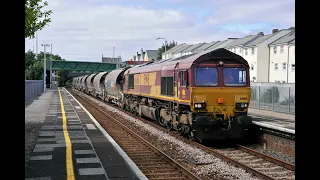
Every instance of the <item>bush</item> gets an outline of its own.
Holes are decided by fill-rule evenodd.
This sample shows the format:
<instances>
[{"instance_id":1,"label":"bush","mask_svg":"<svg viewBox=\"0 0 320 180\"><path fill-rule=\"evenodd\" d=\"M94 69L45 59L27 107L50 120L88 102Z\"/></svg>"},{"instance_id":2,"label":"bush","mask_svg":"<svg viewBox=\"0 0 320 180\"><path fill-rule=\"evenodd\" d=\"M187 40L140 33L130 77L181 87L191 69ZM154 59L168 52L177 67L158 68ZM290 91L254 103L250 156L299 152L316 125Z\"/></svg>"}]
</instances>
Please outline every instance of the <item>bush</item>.
<instances>
[{"instance_id":1,"label":"bush","mask_svg":"<svg viewBox=\"0 0 320 180\"><path fill-rule=\"evenodd\" d=\"M268 89L263 93L261 98L261 102L268 103L277 103L279 100L279 92L278 87L274 86L273 87ZM273 99L272 97L273 95Z\"/></svg>"},{"instance_id":2,"label":"bush","mask_svg":"<svg viewBox=\"0 0 320 180\"><path fill-rule=\"evenodd\" d=\"M295 104L295 95L291 96L289 97L291 98L287 98L286 96L285 100L280 103L282 105L288 105L290 103L291 104Z\"/></svg>"}]
</instances>

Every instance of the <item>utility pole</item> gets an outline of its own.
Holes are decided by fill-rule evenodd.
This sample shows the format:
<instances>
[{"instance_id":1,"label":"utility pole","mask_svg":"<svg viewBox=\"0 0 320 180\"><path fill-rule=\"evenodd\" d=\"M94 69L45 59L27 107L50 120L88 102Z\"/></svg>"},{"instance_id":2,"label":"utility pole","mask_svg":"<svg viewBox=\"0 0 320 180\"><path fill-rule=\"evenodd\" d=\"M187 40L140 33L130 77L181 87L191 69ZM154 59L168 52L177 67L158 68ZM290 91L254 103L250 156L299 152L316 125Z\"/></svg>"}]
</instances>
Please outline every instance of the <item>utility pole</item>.
<instances>
[{"instance_id":1,"label":"utility pole","mask_svg":"<svg viewBox=\"0 0 320 180\"><path fill-rule=\"evenodd\" d=\"M112 60L114 64L114 55L115 47L113 47L113 57ZM118 66L116 62L116 69L118 68L117 65Z\"/></svg>"},{"instance_id":2,"label":"utility pole","mask_svg":"<svg viewBox=\"0 0 320 180\"><path fill-rule=\"evenodd\" d=\"M52 88L52 45L51 43L51 47L50 60L50 88Z\"/></svg>"},{"instance_id":3,"label":"utility pole","mask_svg":"<svg viewBox=\"0 0 320 180\"><path fill-rule=\"evenodd\" d=\"M36 31L36 55L38 55L38 33Z\"/></svg>"},{"instance_id":4,"label":"utility pole","mask_svg":"<svg viewBox=\"0 0 320 180\"><path fill-rule=\"evenodd\" d=\"M43 77L44 83L44 94L46 91L46 47L49 47L51 45L47 44L41 44L44 48L44 73Z\"/></svg>"}]
</instances>

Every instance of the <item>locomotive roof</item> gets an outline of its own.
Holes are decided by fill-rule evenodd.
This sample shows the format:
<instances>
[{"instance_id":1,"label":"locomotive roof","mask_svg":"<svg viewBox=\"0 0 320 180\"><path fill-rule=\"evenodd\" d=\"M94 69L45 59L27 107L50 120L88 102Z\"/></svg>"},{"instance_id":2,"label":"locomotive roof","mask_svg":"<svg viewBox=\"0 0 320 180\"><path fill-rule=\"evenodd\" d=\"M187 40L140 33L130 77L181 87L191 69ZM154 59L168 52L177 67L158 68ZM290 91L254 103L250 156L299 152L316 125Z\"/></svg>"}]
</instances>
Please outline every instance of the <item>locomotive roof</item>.
<instances>
[{"instance_id":1,"label":"locomotive roof","mask_svg":"<svg viewBox=\"0 0 320 180\"><path fill-rule=\"evenodd\" d=\"M180 67L183 67L183 69L189 69L193 64L194 63L198 63L206 60L213 59L227 59L235 61L243 64L248 65L248 62L242 57L230 51L223 48L219 48L219 49L203 51L196 54L192 54L170 59L162 60L156 62L144 64L137 66L135 66L129 69L125 72L125 74L129 73L131 74L136 73L153 71L162 69L162 67L167 66L175 66L178 62Z\"/></svg>"}]
</instances>

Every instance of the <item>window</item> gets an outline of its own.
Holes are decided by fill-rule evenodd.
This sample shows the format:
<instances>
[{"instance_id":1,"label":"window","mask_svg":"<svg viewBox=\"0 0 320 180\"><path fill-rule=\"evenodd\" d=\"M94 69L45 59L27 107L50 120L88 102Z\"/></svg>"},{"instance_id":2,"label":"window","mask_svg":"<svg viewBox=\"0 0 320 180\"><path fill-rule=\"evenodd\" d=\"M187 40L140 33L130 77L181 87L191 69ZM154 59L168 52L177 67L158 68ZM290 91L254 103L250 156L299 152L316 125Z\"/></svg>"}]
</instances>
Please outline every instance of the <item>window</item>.
<instances>
[{"instance_id":1,"label":"window","mask_svg":"<svg viewBox=\"0 0 320 180\"><path fill-rule=\"evenodd\" d=\"M128 87L130 89L134 89L134 74L129 74L129 78Z\"/></svg>"},{"instance_id":2,"label":"window","mask_svg":"<svg viewBox=\"0 0 320 180\"><path fill-rule=\"evenodd\" d=\"M275 63L274 65L274 69L277 70L278 70L278 63Z\"/></svg>"},{"instance_id":3,"label":"window","mask_svg":"<svg viewBox=\"0 0 320 180\"><path fill-rule=\"evenodd\" d=\"M291 64L291 71L294 72L295 70L295 64Z\"/></svg>"},{"instance_id":4,"label":"window","mask_svg":"<svg viewBox=\"0 0 320 180\"><path fill-rule=\"evenodd\" d=\"M284 46L282 44L280 47L280 53L282 54L284 51Z\"/></svg>"},{"instance_id":5,"label":"window","mask_svg":"<svg viewBox=\"0 0 320 180\"><path fill-rule=\"evenodd\" d=\"M234 48L234 53L236 53L236 48Z\"/></svg>"},{"instance_id":6,"label":"window","mask_svg":"<svg viewBox=\"0 0 320 180\"><path fill-rule=\"evenodd\" d=\"M254 55L255 49L253 48L251 48L251 52L253 56Z\"/></svg>"},{"instance_id":7,"label":"window","mask_svg":"<svg viewBox=\"0 0 320 180\"><path fill-rule=\"evenodd\" d=\"M277 46L273 47L273 53L276 54L277 54L277 47L275 47Z\"/></svg>"},{"instance_id":8,"label":"window","mask_svg":"<svg viewBox=\"0 0 320 180\"><path fill-rule=\"evenodd\" d=\"M244 68L225 68L223 69L223 73L224 85L227 86L245 86L247 84L246 69Z\"/></svg>"},{"instance_id":9,"label":"window","mask_svg":"<svg viewBox=\"0 0 320 180\"><path fill-rule=\"evenodd\" d=\"M281 69L286 70L286 63L283 63L283 68Z\"/></svg>"},{"instance_id":10,"label":"window","mask_svg":"<svg viewBox=\"0 0 320 180\"><path fill-rule=\"evenodd\" d=\"M239 49L239 53L242 54L242 49Z\"/></svg>"},{"instance_id":11,"label":"window","mask_svg":"<svg viewBox=\"0 0 320 180\"><path fill-rule=\"evenodd\" d=\"M248 55L248 51L249 50L245 49L245 55Z\"/></svg>"},{"instance_id":12,"label":"window","mask_svg":"<svg viewBox=\"0 0 320 180\"><path fill-rule=\"evenodd\" d=\"M217 86L218 84L218 75L217 68L195 68L194 72L195 85L200 86Z\"/></svg>"},{"instance_id":13,"label":"window","mask_svg":"<svg viewBox=\"0 0 320 180\"><path fill-rule=\"evenodd\" d=\"M173 77L161 77L161 94L164 95L173 96Z\"/></svg>"},{"instance_id":14,"label":"window","mask_svg":"<svg viewBox=\"0 0 320 180\"><path fill-rule=\"evenodd\" d=\"M186 86L187 84L187 72L185 71L180 71L180 86Z\"/></svg>"},{"instance_id":15,"label":"window","mask_svg":"<svg viewBox=\"0 0 320 180\"><path fill-rule=\"evenodd\" d=\"M254 64L251 64L251 70L254 70Z\"/></svg>"}]
</instances>

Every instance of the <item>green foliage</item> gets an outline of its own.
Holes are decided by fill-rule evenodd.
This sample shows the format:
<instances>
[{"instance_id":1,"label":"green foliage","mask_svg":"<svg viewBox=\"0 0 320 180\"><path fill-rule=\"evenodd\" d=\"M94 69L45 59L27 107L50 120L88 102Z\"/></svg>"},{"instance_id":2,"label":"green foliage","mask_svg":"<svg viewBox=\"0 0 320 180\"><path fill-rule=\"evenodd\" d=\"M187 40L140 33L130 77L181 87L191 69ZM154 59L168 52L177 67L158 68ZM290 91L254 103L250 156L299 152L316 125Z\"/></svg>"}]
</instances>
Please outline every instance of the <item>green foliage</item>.
<instances>
[{"instance_id":1,"label":"green foliage","mask_svg":"<svg viewBox=\"0 0 320 180\"><path fill-rule=\"evenodd\" d=\"M28 80L42 80L43 78L43 66L44 56L44 52L41 52L37 55L30 50L29 51L25 53L25 79ZM58 55L56 55L52 54L52 56L48 53L46 53L46 60L48 63L50 59L55 60L60 60L65 61L65 59L63 59ZM46 70L49 70L49 67L46 67Z\"/></svg>"},{"instance_id":2,"label":"green foliage","mask_svg":"<svg viewBox=\"0 0 320 180\"><path fill-rule=\"evenodd\" d=\"M289 102L291 104L295 104L295 95L291 96L289 98L287 97L284 98L286 99L279 104L283 105L289 105Z\"/></svg>"},{"instance_id":3,"label":"green foliage","mask_svg":"<svg viewBox=\"0 0 320 180\"><path fill-rule=\"evenodd\" d=\"M43 60L37 60L32 63L34 64L30 64L25 70L25 78L28 80L39 80L43 79Z\"/></svg>"},{"instance_id":4,"label":"green foliage","mask_svg":"<svg viewBox=\"0 0 320 180\"><path fill-rule=\"evenodd\" d=\"M36 32L44 28L50 21L51 23L51 19L49 17L51 13L52 15L52 10L43 10L48 4L47 0L43 2L43 0L25 0L25 38L34 38Z\"/></svg>"},{"instance_id":5,"label":"green foliage","mask_svg":"<svg viewBox=\"0 0 320 180\"><path fill-rule=\"evenodd\" d=\"M165 45L163 44L161 48L158 48L158 52L157 59L158 60L162 59L162 53L165 52ZM171 40L169 44L168 42L166 45L166 51L167 51L173 47L177 45L177 42L172 41L171 43Z\"/></svg>"},{"instance_id":6,"label":"green foliage","mask_svg":"<svg viewBox=\"0 0 320 180\"><path fill-rule=\"evenodd\" d=\"M34 63L34 62L36 58L36 54L34 53L30 50L26 53L25 54L25 70Z\"/></svg>"},{"instance_id":7,"label":"green foliage","mask_svg":"<svg viewBox=\"0 0 320 180\"><path fill-rule=\"evenodd\" d=\"M59 83L59 87L63 87L64 86L65 72L66 71L58 71L58 76L60 76L59 80L58 78Z\"/></svg>"},{"instance_id":8,"label":"green foliage","mask_svg":"<svg viewBox=\"0 0 320 180\"><path fill-rule=\"evenodd\" d=\"M268 89L263 93L261 99L262 97L261 102L268 103L277 103L279 100L279 92L278 87L274 86L273 87Z\"/></svg>"}]
</instances>

